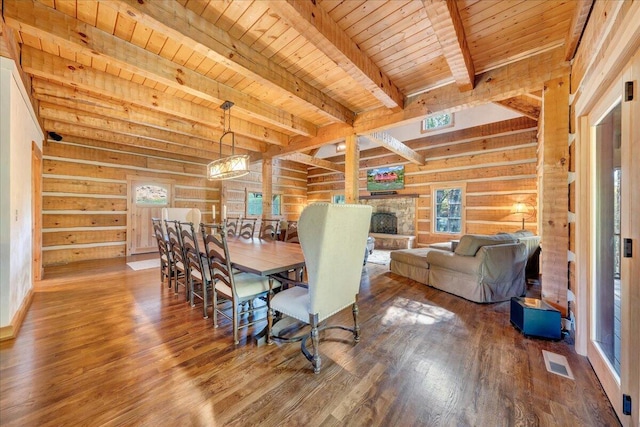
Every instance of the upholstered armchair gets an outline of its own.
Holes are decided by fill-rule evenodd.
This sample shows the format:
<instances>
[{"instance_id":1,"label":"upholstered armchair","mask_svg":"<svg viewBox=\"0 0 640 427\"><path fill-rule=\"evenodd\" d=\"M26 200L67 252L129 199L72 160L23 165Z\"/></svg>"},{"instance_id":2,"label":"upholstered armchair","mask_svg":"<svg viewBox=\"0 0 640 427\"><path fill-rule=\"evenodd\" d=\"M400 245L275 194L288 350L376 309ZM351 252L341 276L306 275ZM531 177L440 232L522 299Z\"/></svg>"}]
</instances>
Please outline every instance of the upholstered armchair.
<instances>
[{"instance_id":1,"label":"upholstered armchair","mask_svg":"<svg viewBox=\"0 0 640 427\"><path fill-rule=\"evenodd\" d=\"M301 351L312 364L316 373L320 373L321 361L318 349L320 330L338 328L352 332L355 343L360 340L357 299L362 273L362 256L364 252L368 234L371 212L371 206L361 205L317 203L308 206L303 210L298 223L298 235L305 259L309 287L295 286L281 291L273 296L268 317L268 331L267 340L270 344L273 338L285 341L301 341ZM310 333L301 336L289 338L278 335L278 327L273 323L276 313L294 318L311 326ZM354 327L321 325L319 324L348 306L352 307ZM312 352L307 349L306 344L311 337Z\"/></svg>"}]
</instances>

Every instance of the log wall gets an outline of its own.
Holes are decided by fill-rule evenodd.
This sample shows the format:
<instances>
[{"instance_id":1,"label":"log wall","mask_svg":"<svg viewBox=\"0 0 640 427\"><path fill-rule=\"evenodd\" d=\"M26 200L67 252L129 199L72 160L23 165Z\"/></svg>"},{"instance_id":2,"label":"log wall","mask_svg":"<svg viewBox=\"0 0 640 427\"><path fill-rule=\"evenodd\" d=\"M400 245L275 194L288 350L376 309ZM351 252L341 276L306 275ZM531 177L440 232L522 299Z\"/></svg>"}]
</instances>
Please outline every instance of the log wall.
<instances>
[{"instance_id":1,"label":"log wall","mask_svg":"<svg viewBox=\"0 0 640 427\"><path fill-rule=\"evenodd\" d=\"M212 221L212 205L216 205L218 215L222 214L222 205L227 204L228 215L237 215L245 212L245 191L262 191L260 163L252 165L250 174L239 179L211 183L205 177L205 165L202 160L178 155L160 154L143 149L122 148L106 142L88 141L79 138L75 141L49 141L44 144L43 202L43 262L45 266L84 260L126 256L127 210L127 177L135 176L174 180L173 207L199 208L203 214L203 221ZM296 220L306 202L307 175L305 166L296 163L274 160L273 193L283 194L281 219Z\"/></svg>"},{"instance_id":2,"label":"log wall","mask_svg":"<svg viewBox=\"0 0 640 427\"><path fill-rule=\"evenodd\" d=\"M295 162L277 159L273 159L272 173L272 195L281 194L282 198L281 216L264 213L264 218L275 218L287 220L297 220L307 201L307 173L306 166ZM246 192L262 192L262 163L251 164L250 174L236 179L223 181L222 188L222 204L227 206L227 216L241 216L246 217Z\"/></svg>"},{"instance_id":3,"label":"log wall","mask_svg":"<svg viewBox=\"0 0 640 427\"><path fill-rule=\"evenodd\" d=\"M425 246L432 243L457 238L461 235L433 234L432 229L432 205L431 196L432 186L445 183L465 187L466 193L463 233L492 234L503 231L515 231L522 228L522 216L511 213L516 202L526 202L532 213L527 215L525 229L538 233L537 214L538 195L536 174L537 152L537 122L528 118L515 119L418 139L405 142L407 146L425 156L427 162L422 166L408 163L401 157L382 148L363 150L360 154L359 182L361 203L366 203L366 171L370 168L405 164L405 188L397 193L416 195L417 211L416 225L418 246ZM344 193L344 174L310 167L308 182L308 202L331 201L332 194ZM327 159L337 163L344 163L343 155ZM393 198L389 198L389 203L393 203Z\"/></svg>"}]
</instances>

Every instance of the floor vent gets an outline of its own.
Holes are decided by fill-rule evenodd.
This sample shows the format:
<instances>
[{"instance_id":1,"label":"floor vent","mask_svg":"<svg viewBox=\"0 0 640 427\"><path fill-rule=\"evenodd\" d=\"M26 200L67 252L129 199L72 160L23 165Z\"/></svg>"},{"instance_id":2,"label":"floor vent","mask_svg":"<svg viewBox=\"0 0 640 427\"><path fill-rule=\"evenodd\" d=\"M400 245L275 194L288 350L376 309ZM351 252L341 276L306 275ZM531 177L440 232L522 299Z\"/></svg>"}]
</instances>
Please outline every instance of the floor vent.
<instances>
[{"instance_id":1,"label":"floor vent","mask_svg":"<svg viewBox=\"0 0 640 427\"><path fill-rule=\"evenodd\" d=\"M574 378L573 374L567 360L565 356L543 350L542 351L544 360L547 371L573 380Z\"/></svg>"}]
</instances>

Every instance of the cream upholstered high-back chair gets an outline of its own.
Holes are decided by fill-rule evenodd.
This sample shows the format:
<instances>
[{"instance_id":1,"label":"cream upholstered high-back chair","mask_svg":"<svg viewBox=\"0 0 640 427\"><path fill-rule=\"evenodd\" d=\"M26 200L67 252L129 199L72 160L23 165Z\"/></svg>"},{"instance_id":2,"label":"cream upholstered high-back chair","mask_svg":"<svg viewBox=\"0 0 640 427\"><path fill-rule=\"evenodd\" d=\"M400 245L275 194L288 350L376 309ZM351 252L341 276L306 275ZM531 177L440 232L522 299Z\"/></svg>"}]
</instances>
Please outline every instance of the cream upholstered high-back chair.
<instances>
[{"instance_id":1,"label":"cream upholstered high-back chair","mask_svg":"<svg viewBox=\"0 0 640 427\"><path fill-rule=\"evenodd\" d=\"M358 309L357 302L362 271L362 255L365 249L368 234L372 207L364 205L317 203L308 206L303 210L298 223L298 234L304 255L308 279L308 287L296 286L282 291L273 296L268 318L268 341L274 338L290 341L302 340L301 351L312 362L315 373L320 373L321 362L318 350L318 330L336 328L351 331L354 335L354 341L359 342L360 332L357 320ZM301 337L285 338L276 335L273 321L275 311L307 323L312 327L310 333ZM319 323L349 306L353 307L354 328L342 326L319 326ZM311 338L313 348L312 353L307 350L306 341Z\"/></svg>"}]
</instances>

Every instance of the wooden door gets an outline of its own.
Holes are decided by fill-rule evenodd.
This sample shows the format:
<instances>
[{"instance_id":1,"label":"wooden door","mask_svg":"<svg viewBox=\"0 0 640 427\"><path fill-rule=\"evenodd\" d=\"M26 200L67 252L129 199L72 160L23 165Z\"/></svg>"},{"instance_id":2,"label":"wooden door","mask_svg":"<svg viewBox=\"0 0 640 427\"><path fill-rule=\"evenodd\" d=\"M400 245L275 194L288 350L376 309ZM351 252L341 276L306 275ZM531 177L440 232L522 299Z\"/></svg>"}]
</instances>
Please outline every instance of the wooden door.
<instances>
[{"instance_id":1,"label":"wooden door","mask_svg":"<svg viewBox=\"0 0 640 427\"><path fill-rule=\"evenodd\" d=\"M131 255L154 252L158 250L157 244L154 236L151 218L161 218L162 214L162 208L171 206L172 202L173 185L173 181L150 178L136 177L128 179L128 208L127 245L127 255Z\"/></svg>"}]
</instances>

